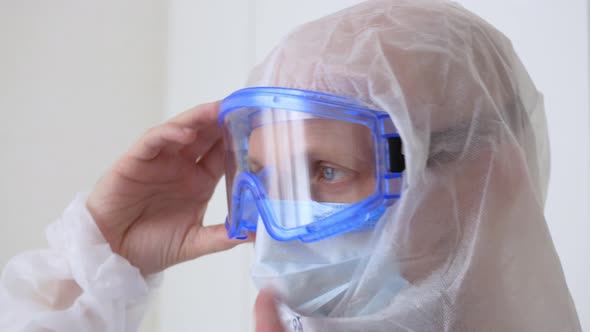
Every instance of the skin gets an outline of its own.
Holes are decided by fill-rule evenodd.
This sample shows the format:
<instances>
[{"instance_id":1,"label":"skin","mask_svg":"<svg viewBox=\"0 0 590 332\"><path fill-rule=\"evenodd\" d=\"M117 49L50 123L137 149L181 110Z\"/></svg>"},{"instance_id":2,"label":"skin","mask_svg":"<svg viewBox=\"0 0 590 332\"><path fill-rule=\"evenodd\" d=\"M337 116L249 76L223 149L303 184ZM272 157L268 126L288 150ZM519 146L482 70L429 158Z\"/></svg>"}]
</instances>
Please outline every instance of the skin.
<instances>
[{"instance_id":1,"label":"skin","mask_svg":"<svg viewBox=\"0 0 590 332\"><path fill-rule=\"evenodd\" d=\"M248 157L251 171L256 173L266 168L272 170L268 176L267 190L270 197L288 200L312 200L320 202L341 203L356 203L372 194L375 189L375 162L373 142L370 129L362 125L335 120L317 119L308 119L296 121L275 123L255 129L250 135Z\"/></svg>"},{"instance_id":2,"label":"skin","mask_svg":"<svg viewBox=\"0 0 590 332\"><path fill-rule=\"evenodd\" d=\"M197 106L146 132L110 169L98 182L87 201L87 207L100 230L114 252L124 257L146 275L162 271L173 265L209 254L229 249L246 241L228 240L224 225L203 226L203 217L215 187L223 173L223 143L217 121L219 102ZM282 331L271 292L262 292L256 304L257 331Z\"/></svg>"},{"instance_id":3,"label":"skin","mask_svg":"<svg viewBox=\"0 0 590 332\"><path fill-rule=\"evenodd\" d=\"M258 296L255 303L256 331L259 332L284 332L285 330L281 323L275 303L276 303L276 297L272 291L267 289L263 289Z\"/></svg>"}]
</instances>

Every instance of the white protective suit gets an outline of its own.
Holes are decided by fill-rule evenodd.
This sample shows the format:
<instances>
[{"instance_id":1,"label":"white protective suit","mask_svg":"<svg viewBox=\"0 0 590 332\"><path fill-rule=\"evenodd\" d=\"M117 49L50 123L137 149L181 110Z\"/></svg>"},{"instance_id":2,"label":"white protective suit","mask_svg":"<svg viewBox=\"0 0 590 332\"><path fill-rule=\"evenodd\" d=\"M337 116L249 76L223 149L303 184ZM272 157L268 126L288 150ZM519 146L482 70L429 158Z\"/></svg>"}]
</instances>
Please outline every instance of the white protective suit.
<instances>
[{"instance_id":1,"label":"white protective suit","mask_svg":"<svg viewBox=\"0 0 590 332\"><path fill-rule=\"evenodd\" d=\"M0 281L0 331L21 332L57 331L55 332L95 332L104 331L115 332L136 331L147 307L150 290L156 288L160 282L159 275L144 278L139 271L121 256L114 254L99 230L85 206L87 195L79 194L56 222L47 227L46 234L49 244L49 249L26 252L15 257L4 267Z\"/></svg>"},{"instance_id":2,"label":"white protective suit","mask_svg":"<svg viewBox=\"0 0 590 332\"><path fill-rule=\"evenodd\" d=\"M309 89L355 98L370 108L389 112L403 139L407 166L403 198L388 210L374 233L372 254L359 262L350 286L329 317L302 317L283 309L287 330L301 331L580 331L579 322L543 214L549 171L549 147L542 99L506 37L480 18L451 2L426 0L374 0L358 5L304 25L289 35L254 71L248 84ZM43 327L60 331L134 331L154 281L147 281L121 257L112 254L78 198L48 233L51 249L17 256L4 268L0 288L0 331L39 331ZM358 314L389 283L387 271L398 270L409 285L368 314ZM75 294L63 294L60 289L74 284Z\"/></svg>"},{"instance_id":3,"label":"white protective suit","mask_svg":"<svg viewBox=\"0 0 590 332\"><path fill-rule=\"evenodd\" d=\"M372 254L358 265L352 284L328 318L306 317L285 322L289 326L299 326L302 331L580 331L580 325L543 215L549 171L549 148L542 95L538 92L507 38L482 19L451 2L426 0L376 0L366 2L301 26L285 38L254 71L248 84L252 86L275 86L315 90L358 99L369 108L386 111L390 114L403 140L406 159L405 193L380 222L373 241ZM410 285L388 300L379 299L382 308L370 314L360 314L388 284L398 269Z\"/></svg>"}]
</instances>

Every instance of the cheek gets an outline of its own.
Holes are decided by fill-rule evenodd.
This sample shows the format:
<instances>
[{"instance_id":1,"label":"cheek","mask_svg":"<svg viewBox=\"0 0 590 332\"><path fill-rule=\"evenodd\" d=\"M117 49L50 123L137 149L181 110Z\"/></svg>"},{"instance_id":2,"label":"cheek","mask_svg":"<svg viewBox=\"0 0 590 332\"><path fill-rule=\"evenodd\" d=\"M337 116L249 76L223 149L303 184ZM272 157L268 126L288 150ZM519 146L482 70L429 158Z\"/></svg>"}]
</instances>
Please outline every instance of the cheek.
<instances>
[{"instance_id":1,"label":"cheek","mask_svg":"<svg viewBox=\"0 0 590 332\"><path fill-rule=\"evenodd\" d=\"M360 197L367 197L374 193L376 189L376 182L375 177L372 173L364 182L363 189L362 188L363 193Z\"/></svg>"},{"instance_id":2,"label":"cheek","mask_svg":"<svg viewBox=\"0 0 590 332\"><path fill-rule=\"evenodd\" d=\"M373 174L368 174L359 179L355 185L353 190L351 192L350 202L358 202L372 195L375 191L376 181Z\"/></svg>"}]
</instances>

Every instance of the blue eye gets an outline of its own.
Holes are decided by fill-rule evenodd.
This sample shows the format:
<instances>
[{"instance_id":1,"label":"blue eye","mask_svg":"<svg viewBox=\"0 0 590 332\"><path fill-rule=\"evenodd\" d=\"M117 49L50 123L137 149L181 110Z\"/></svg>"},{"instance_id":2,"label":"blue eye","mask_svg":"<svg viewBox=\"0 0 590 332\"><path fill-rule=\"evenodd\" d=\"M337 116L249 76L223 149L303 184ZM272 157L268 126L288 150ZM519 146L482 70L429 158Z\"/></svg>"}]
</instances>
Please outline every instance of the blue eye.
<instances>
[{"instance_id":1,"label":"blue eye","mask_svg":"<svg viewBox=\"0 0 590 332\"><path fill-rule=\"evenodd\" d=\"M322 170L322 174L323 178L329 181L333 181L335 179L335 175L336 171L333 167L323 167Z\"/></svg>"},{"instance_id":2,"label":"blue eye","mask_svg":"<svg viewBox=\"0 0 590 332\"><path fill-rule=\"evenodd\" d=\"M318 175L322 181L326 182L331 183L339 182L344 180L351 176L350 172L346 170L336 167L329 166L321 166L318 171Z\"/></svg>"}]
</instances>

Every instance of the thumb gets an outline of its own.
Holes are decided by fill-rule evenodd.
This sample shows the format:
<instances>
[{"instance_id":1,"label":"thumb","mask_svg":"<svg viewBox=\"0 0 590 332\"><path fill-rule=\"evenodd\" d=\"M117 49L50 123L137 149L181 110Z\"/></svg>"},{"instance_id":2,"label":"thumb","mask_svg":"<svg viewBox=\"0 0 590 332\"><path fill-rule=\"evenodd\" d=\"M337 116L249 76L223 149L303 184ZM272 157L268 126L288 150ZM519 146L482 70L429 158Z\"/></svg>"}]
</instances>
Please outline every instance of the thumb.
<instances>
[{"instance_id":1,"label":"thumb","mask_svg":"<svg viewBox=\"0 0 590 332\"><path fill-rule=\"evenodd\" d=\"M229 239L228 238L224 224L206 226L193 225L181 245L179 261L184 261L194 259L206 255L230 249L240 244L244 243L253 242L255 237L251 232L246 240Z\"/></svg>"},{"instance_id":2,"label":"thumb","mask_svg":"<svg viewBox=\"0 0 590 332\"><path fill-rule=\"evenodd\" d=\"M285 332L280 320L276 306L274 294L268 289L263 289L259 294L256 300L255 306L255 310L256 332Z\"/></svg>"}]
</instances>

